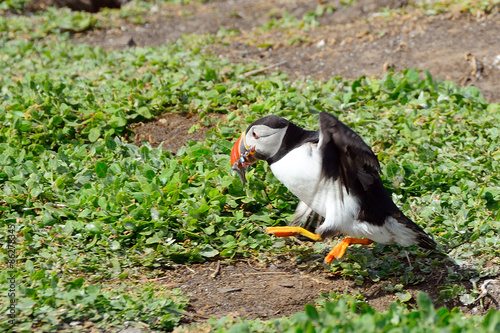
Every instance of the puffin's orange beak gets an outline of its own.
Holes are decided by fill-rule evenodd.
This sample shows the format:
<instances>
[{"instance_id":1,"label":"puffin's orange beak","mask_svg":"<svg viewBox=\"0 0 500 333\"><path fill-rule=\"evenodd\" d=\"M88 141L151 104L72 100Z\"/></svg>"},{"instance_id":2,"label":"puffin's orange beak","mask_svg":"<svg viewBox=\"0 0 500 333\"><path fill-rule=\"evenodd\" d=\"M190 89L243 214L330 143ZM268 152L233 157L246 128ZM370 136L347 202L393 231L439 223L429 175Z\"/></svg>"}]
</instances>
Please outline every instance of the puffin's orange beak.
<instances>
[{"instance_id":1,"label":"puffin's orange beak","mask_svg":"<svg viewBox=\"0 0 500 333\"><path fill-rule=\"evenodd\" d=\"M254 156L256 152L254 147L250 147L246 145L245 138L245 133L243 133L238 139L233 146L231 154L231 169L236 171L244 187L246 180L245 175L245 171L247 166L257 162L257 158Z\"/></svg>"},{"instance_id":2,"label":"puffin's orange beak","mask_svg":"<svg viewBox=\"0 0 500 333\"><path fill-rule=\"evenodd\" d=\"M231 164L234 168L235 162L236 162L240 159L241 151L241 141L244 135L244 132L238 139L233 146L231 154Z\"/></svg>"}]
</instances>

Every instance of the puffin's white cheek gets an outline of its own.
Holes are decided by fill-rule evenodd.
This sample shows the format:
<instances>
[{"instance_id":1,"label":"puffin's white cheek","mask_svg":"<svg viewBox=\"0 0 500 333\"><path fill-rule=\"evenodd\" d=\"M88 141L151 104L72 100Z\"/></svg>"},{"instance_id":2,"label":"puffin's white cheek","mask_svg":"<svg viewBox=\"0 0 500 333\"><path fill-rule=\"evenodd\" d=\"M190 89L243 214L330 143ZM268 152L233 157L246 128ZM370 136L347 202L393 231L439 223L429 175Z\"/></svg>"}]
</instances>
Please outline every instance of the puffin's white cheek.
<instances>
[{"instance_id":1,"label":"puffin's white cheek","mask_svg":"<svg viewBox=\"0 0 500 333\"><path fill-rule=\"evenodd\" d=\"M255 146L256 148L257 144L256 140L252 137L250 137L246 142L249 147Z\"/></svg>"}]
</instances>

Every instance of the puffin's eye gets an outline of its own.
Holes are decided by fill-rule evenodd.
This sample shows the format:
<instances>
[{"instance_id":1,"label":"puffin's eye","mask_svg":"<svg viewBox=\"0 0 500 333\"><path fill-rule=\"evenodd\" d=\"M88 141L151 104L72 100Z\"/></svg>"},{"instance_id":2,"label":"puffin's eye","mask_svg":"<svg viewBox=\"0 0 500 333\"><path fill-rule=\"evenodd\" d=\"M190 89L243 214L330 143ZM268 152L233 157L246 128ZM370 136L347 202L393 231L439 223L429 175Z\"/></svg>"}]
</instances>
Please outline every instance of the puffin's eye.
<instances>
[{"instance_id":1,"label":"puffin's eye","mask_svg":"<svg viewBox=\"0 0 500 333\"><path fill-rule=\"evenodd\" d=\"M253 130L252 135L254 139L258 139L259 137Z\"/></svg>"}]
</instances>

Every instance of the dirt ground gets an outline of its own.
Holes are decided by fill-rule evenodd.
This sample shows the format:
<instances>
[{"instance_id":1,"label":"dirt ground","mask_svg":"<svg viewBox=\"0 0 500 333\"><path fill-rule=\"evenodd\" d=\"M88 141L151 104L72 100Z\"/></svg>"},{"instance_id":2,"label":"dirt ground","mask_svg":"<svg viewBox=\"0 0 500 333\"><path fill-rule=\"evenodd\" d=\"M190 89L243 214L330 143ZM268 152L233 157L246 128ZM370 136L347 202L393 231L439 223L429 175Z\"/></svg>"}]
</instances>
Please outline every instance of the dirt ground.
<instances>
[{"instance_id":1,"label":"dirt ground","mask_svg":"<svg viewBox=\"0 0 500 333\"><path fill-rule=\"evenodd\" d=\"M426 15L412 7L406 7L408 0L358 0L348 7L341 5L339 1L321 1L324 6L332 5L337 9L319 18L320 27L308 31L292 30L285 33L280 29L256 33L256 29L275 18L282 17L285 11L298 17L317 8L318 2L307 0L220 0L204 4L156 6L144 17L147 24L133 25L125 22L118 28L107 30L93 30L78 38L84 42L109 48L125 48L132 38L136 46L155 46L175 41L184 34L195 33L217 33L221 28L240 31L238 36L225 38L225 43L213 48L213 52L237 62L256 62L271 65L287 61L279 69L290 74L292 78L308 78L327 79L333 76L341 76L346 79L358 78L362 75L380 77L389 66L397 71L406 68L428 69L435 78L454 81L464 86L473 85L479 88L488 102L500 102L500 14L498 9L487 15L475 16L467 12L463 13L459 11L436 15ZM407 14L391 17L382 13L384 8L403 8ZM298 41L290 45L292 39Z\"/></svg>"},{"instance_id":2,"label":"dirt ground","mask_svg":"<svg viewBox=\"0 0 500 333\"><path fill-rule=\"evenodd\" d=\"M251 319L259 318L263 320L288 316L303 310L306 303L315 304L318 299L327 299L331 291L341 296L344 292L353 295L362 295L370 306L378 311L386 311L390 303L398 300L396 293L383 287L389 283L398 284L390 279L376 283L367 280L360 287L351 279L329 271L323 264L311 262L298 263L293 257L283 256L267 262L258 262L251 260L243 260L223 262L214 262L189 266L182 266L175 270L167 272L158 278L167 288L181 288L183 292L191 295L186 313L185 325L204 321L211 317L220 318L227 316ZM407 304L414 305L418 291L424 291L434 300L436 307L457 307L465 313L477 315L486 313L489 309L499 307L497 301L500 296L500 280L490 280L483 286L487 292L482 300L465 307L458 299L438 303L439 289L448 275L445 270L457 272L461 269L451 262L445 262L427 277L426 282L413 285L404 286L404 290L410 293L412 297Z\"/></svg>"},{"instance_id":3,"label":"dirt ground","mask_svg":"<svg viewBox=\"0 0 500 333\"><path fill-rule=\"evenodd\" d=\"M405 7L408 2L403 0L359 0L347 8L338 1L321 1L326 5L333 4L336 10L319 18L321 26L307 31L293 30L286 32L279 29L256 33L257 28L287 12L299 17L305 13L316 9L318 2L307 0L229 0L185 5L170 5L154 6L145 17L147 24L137 25L123 21L120 28L105 30L93 30L77 36L78 41L108 48L124 48L128 45L153 46L171 42L188 33L216 33L222 28L239 31L239 35L224 37L224 42L213 46L209 52L228 57L232 62L256 62L268 65L284 63L274 68L287 73L293 78L303 79L311 77L326 80L334 75L348 79L357 78L363 75L379 77L391 66L397 71L406 68L428 69L435 78L454 81L463 86L474 85L482 91L485 99L490 102L500 102L500 15L498 8L489 14L478 16L458 11L444 14L426 15L412 7ZM306 303L312 303L323 293L347 291L352 294L358 291L365 295L369 304L378 310L386 309L389 303L396 299L394 293L382 291L380 283L365 282L362 286L355 285L353 281L330 272L322 266L302 267L291 258L278 258L273 263L263 264L255 262L238 261L230 263L214 262L167 271L161 279L169 287L178 287L191 294L188 316L190 322L204 321L211 316L219 318L228 315L267 319L289 315L302 310ZM150 122L133 127L137 144L146 139L154 146L165 140L164 149L175 151L184 143L184 139L200 140L204 138L203 130L187 135L188 130L198 119L180 114L165 114ZM414 295L419 290L427 291L435 300L439 295L438 288L447 274L443 270L424 283L404 288ZM475 305L460 308L470 314L483 313L488 307ZM383 8L406 8L406 14L392 17L384 12ZM448 306L460 306L458 299L456 303L441 304Z\"/></svg>"}]
</instances>

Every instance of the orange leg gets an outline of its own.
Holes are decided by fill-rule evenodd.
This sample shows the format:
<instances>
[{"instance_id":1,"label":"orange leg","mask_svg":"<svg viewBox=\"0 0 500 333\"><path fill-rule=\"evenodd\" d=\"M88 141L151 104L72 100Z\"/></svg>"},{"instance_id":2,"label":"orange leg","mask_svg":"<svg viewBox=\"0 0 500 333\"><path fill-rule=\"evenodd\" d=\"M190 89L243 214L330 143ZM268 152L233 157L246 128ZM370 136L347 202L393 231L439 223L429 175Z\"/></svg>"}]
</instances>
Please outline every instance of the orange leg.
<instances>
[{"instance_id":1,"label":"orange leg","mask_svg":"<svg viewBox=\"0 0 500 333\"><path fill-rule=\"evenodd\" d=\"M314 241L321 241L322 237L319 235L313 233L301 227L294 227L281 226L277 227L269 227L264 230L268 234L272 234L278 237L286 237L300 235L304 236Z\"/></svg>"},{"instance_id":2,"label":"orange leg","mask_svg":"<svg viewBox=\"0 0 500 333\"><path fill-rule=\"evenodd\" d=\"M350 244L359 244L368 245L373 243L373 241L369 239L366 239L350 238L349 237L344 239L335 246L329 253L325 258L325 260L324 260L326 264L331 264L334 258L339 259L344 255L347 248Z\"/></svg>"}]
</instances>

